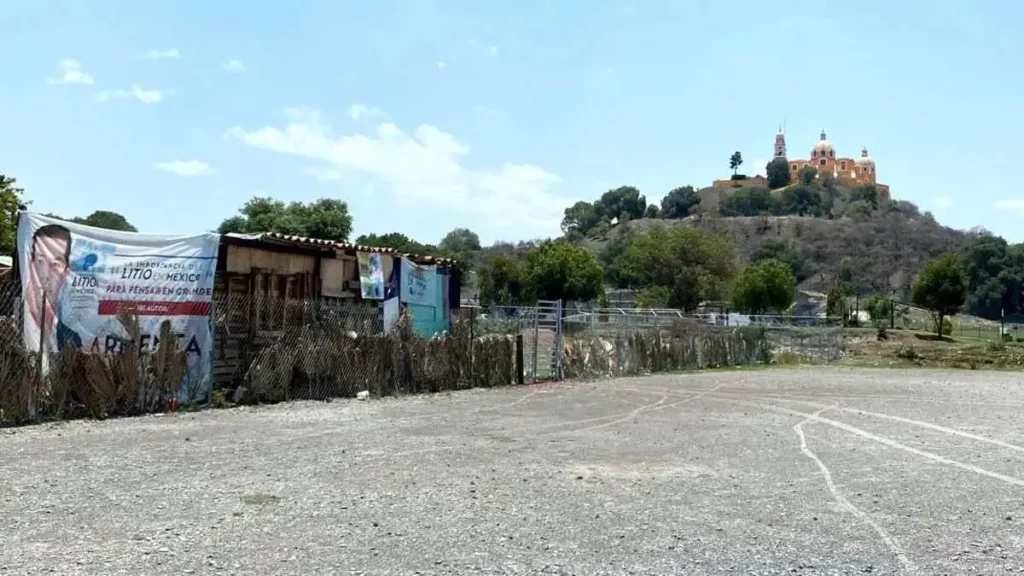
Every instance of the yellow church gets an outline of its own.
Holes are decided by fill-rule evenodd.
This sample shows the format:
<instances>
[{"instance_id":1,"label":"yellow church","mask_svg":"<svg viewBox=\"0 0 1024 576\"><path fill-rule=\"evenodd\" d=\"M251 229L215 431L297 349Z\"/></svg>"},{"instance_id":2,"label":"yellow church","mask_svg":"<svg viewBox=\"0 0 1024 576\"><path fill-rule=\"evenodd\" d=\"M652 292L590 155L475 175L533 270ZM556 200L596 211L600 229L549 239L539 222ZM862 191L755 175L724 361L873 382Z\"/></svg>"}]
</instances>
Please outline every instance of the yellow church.
<instances>
[{"instance_id":1,"label":"yellow church","mask_svg":"<svg viewBox=\"0 0 1024 576\"><path fill-rule=\"evenodd\" d=\"M873 185L879 190L879 200L889 200L889 189L888 185L878 183L875 162L869 155L866 147L862 148L860 157L856 158L842 157L837 154L834 146L827 138L825 131L821 132L819 141L812 146L809 159L791 159L787 158L785 133L780 129L775 138L774 158L784 158L790 166L791 181L796 181L802 168L806 166L812 166L818 171L819 177L823 174L831 174L840 185L846 187L853 187L865 185Z\"/></svg>"},{"instance_id":2,"label":"yellow church","mask_svg":"<svg viewBox=\"0 0 1024 576\"><path fill-rule=\"evenodd\" d=\"M876 166L874 161L869 155L866 147L862 148L861 154L859 158L842 157L837 154L834 146L827 138L825 131L821 132L819 141L812 146L809 159L788 159L785 135L781 127L776 135L773 158L785 160L789 166L791 182L798 182L800 170L806 166L812 166L817 170L819 179L823 174L831 174L839 185L849 188L866 185L873 185L877 189L880 200L888 200L890 196L889 186L877 182ZM756 186L767 187L767 180L764 176L758 175L749 178L739 179L715 180L711 185L716 188L733 188L747 186Z\"/></svg>"}]
</instances>

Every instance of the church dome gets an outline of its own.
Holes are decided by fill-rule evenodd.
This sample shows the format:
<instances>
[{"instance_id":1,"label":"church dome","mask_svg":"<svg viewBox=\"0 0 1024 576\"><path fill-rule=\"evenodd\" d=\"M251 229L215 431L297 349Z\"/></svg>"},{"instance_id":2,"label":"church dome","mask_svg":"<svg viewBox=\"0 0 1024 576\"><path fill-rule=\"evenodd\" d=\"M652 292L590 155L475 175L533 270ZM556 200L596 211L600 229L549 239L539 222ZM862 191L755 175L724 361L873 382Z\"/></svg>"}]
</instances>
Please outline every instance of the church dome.
<instances>
[{"instance_id":1,"label":"church dome","mask_svg":"<svg viewBox=\"0 0 1024 576\"><path fill-rule=\"evenodd\" d=\"M862 150L861 156L855 160L856 165L861 166L869 166L874 167L875 164L873 160L868 154L866 147L865 146Z\"/></svg>"},{"instance_id":2,"label":"church dome","mask_svg":"<svg viewBox=\"0 0 1024 576\"><path fill-rule=\"evenodd\" d=\"M821 132L820 139L812 148L812 157L834 157L835 154L833 145L828 141L824 131Z\"/></svg>"}]
</instances>

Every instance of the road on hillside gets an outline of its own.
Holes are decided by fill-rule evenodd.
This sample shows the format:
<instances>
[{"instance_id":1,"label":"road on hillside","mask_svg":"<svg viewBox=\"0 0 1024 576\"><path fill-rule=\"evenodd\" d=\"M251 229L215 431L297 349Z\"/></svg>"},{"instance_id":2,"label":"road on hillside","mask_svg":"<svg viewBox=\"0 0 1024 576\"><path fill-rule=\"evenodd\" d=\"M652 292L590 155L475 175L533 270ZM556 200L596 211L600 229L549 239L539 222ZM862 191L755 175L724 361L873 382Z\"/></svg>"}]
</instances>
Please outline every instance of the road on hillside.
<instances>
[{"instance_id":1,"label":"road on hillside","mask_svg":"<svg viewBox=\"0 0 1024 576\"><path fill-rule=\"evenodd\" d=\"M0 430L0 574L709 574L992 574L1024 570L1024 376L1008 373L813 368L809 369L713 372L483 390L396 399L294 404Z\"/></svg>"}]
</instances>

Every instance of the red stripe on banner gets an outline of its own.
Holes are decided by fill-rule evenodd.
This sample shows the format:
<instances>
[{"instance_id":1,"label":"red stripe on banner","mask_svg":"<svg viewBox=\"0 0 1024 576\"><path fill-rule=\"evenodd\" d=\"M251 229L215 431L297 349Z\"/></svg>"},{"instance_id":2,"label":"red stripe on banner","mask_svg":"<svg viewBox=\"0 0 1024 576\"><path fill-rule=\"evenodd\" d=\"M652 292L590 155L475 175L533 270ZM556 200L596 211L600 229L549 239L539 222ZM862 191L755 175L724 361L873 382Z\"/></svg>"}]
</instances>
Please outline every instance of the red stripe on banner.
<instances>
[{"instance_id":1,"label":"red stripe on banner","mask_svg":"<svg viewBox=\"0 0 1024 576\"><path fill-rule=\"evenodd\" d=\"M101 300L98 307L98 315L105 316L116 315L123 311L143 316L206 316L210 314L211 308L211 302L191 301L185 302L149 301Z\"/></svg>"}]
</instances>

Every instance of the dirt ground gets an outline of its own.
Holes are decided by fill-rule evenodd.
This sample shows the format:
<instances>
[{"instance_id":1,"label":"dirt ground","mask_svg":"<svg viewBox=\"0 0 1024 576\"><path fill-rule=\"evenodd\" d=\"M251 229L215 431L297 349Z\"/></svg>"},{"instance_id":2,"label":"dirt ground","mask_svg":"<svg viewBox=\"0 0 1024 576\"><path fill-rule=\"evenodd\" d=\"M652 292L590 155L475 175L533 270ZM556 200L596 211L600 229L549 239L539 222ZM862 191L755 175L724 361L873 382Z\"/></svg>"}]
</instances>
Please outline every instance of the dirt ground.
<instances>
[{"instance_id":1,"label":"dirt ground","mask_svg":"<svg viewBox=\"0 0 1024 576\"><path fill-rule=\"evenodd\" d=\"M968 369L1019 370L1024 369L1024 342L1004 342L959 336L948 337L938 340L934 334L902 330L888 330L886 340L878 340L875 329L846 329L844 364L862 367L895 367L918 368L922 367Z\"/></svg>"},{"instance_id":2,"label":"dirt ground","mask_svg":"<svg viewBox=\"0 0 1024 576\"><path fill-rule=\"evenodd\" d=\"M0 430L0 574L829 574L990 574L1024 571L1024 376L1004 372L807 368L786 370L726 371L500 389L362 402L305 403Z\"/></svg>"}]
</instances>

